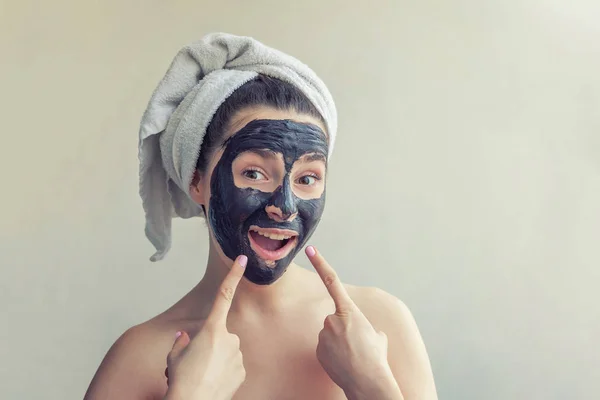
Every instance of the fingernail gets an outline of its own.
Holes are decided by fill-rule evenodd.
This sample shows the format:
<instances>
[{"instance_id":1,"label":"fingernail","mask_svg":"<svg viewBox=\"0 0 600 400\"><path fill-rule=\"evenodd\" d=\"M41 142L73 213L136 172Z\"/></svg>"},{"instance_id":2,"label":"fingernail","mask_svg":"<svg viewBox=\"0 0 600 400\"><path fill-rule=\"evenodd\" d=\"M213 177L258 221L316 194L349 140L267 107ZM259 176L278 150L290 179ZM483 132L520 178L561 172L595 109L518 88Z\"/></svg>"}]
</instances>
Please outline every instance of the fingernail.
<instances>
[{"instance_id":1,"label":"fingernail","mask_svg":"<svg viewBox=\"0 0 600 400\"><path fill-rule=\"evenodd\" d=\"M310 257L311 257L315 256L316 252L315 248L312 246L308 246L306 249L306 254Z\"/></svg>"},{"instance_id":2,"label":"fingernail","mask_svg":"<svg viewBox=\"0 0 600 400\"><path fill-rule=\"evenodd\" d=\"M243 255L241 255L238 260L238 261L241 266L245 268L247 264L248 259L247 256Z\"/></svg>"},{"instance_id":3,"label":"fingernail","mask_svg":"<svg viewBox=\"0 0 600 400\"><path fill-rule=\"evenodd\" d=\"M182 334L182 332L181 331L177 331L175 337L176 335L176 339L179 338Z\"/></svg>"}]
</instances>

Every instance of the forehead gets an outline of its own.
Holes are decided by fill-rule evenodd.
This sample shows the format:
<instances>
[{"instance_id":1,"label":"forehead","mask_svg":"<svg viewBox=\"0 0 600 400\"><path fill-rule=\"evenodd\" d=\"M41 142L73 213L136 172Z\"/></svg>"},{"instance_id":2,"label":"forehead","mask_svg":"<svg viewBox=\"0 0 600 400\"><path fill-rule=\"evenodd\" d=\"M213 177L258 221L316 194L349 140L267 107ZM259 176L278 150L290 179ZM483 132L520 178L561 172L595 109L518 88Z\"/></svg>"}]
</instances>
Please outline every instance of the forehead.
<instances>
[{"instance_id":1,"label":"forehead","mask_svg":"<svg viewBox=\"0 0 600 400\"><path fill-rule=\"evenodd\" d=\"M289 160L294 158L299 159L303 153L318 153L325 157L318 157L326 163L328 152L328 139L324 125L318 118L288 110L279 110L269 107L258 107L242 109L233 116L228 124L224 137L224 141L221 148L214 154L208 172L213 170L217 163L230 163L243 152L249 150L260 150L260 146L265 150L283 153L283 151L274 149L274 140L268 140L263 136L261 140L256 141L248 140L250 136L243 133L247 126L260 119L269 120L273 122L286 120L304 125L311 124L318 131L318 138L315 137L319 150L315 151L315 147L310 151L304 152L298 148L292 149L297 142L289 140L284 143L291 151L284 155L285 162L289 165ZM306 142L307 138L285 132L285 136L280 133L278 137L298 138L302 142ZM240 146L242 139L247 142L245 146Z\"/></svg>"},{"instance_id":2,"label":"forehead","mask_svg":"<svg viewBox=\"0 0 600 400\"><path fill-rule=\"evenodd\" d=\"M321 120L310 115L299 113L293 110L281 110L266 106L256 106L254 107L241 109L233 115L230 122L225 136L228 138L241 129L253 120L290 120L300 123L316 125L326 134L326 128Z\"/></svg>"},{"instance_id":3,"label":"forehead","mask_svg":"<svg viewBox=\"0 0 600 400\"><path fill-rule=\"evenodd\" d=\"M319 154L324 161L328 153L326 137L320 128L314 125L287 120L253 120L228 139L225 144L229 157L234 158L245 151L266 150L275 153L280 153L284 156L286 163L299 158L306 154Z\"/></svg>"}]
</instances>

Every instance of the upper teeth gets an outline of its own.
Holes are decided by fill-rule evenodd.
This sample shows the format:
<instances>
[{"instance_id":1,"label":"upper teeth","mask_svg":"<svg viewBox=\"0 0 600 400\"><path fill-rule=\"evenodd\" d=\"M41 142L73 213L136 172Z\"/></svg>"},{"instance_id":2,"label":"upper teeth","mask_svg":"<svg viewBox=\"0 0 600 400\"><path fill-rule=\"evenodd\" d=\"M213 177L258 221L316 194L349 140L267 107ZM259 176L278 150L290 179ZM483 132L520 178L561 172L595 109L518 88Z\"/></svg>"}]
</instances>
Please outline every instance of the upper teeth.
<instances>
[{"instance_id":1,"label":"upper teeth","mask_svg":"<svg viewBox=\"0 0 600 400\"><path fill-rule=\"evenodd\" d=\"M255 230L253 231L261 235L274 240L280 240L289 239L293 236L289 235L276 234L272 233L262 232Z\"/></svg>"}]
</instances>

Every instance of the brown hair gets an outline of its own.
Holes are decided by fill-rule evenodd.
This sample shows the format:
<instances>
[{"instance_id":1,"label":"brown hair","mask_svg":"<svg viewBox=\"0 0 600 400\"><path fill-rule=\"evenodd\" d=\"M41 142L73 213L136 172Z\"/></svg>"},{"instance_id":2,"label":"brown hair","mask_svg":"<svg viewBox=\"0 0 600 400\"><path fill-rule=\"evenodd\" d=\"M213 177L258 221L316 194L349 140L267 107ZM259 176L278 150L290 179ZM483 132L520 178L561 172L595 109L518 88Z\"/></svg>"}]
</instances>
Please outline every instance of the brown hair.
<instances>
[{"instance_id":1,"label":"brown hair","mask_svg":"<svg viewBox=\"0 0 600 400\"><path fill-rule=\"evenodd\" d=\"M316 108L306 96L297 88L293 85L278 79L259 74L256 78L244 84L230 95L217 110L208 127L202 144L196 166L197 170L202 173L205 171L212 155L222 143L222 139L235 113L242 109L257 106L269 106L279 110L291 110L317 118L324 123L324 119Z\"/></svg>"}]
</instances>

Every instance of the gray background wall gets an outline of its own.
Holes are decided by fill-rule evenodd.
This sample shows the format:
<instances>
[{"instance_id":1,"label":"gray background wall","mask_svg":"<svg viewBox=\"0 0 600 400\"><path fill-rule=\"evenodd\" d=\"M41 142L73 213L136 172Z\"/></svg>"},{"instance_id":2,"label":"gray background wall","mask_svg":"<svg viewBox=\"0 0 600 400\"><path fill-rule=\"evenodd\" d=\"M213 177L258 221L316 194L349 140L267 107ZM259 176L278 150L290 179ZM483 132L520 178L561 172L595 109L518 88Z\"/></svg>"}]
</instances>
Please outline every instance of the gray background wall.
<instances>
[{"instance_id":1,"label":"gray background wall","mask_svg":"<svg viewBox=\"0 0 600 400\"><path fill-rule=\"evenodd\" d=\"M2 1L0 9L0 73L2 222L0 226L0 399L80 399L105 352L121 332L167 308L202 277L207 248L205 229L201 220L176 222L174 249L164 263L150 264L151 247L143 236L143 216L137 192L137 128L145 104L178 48L214 30L252 36L292 54L313 67L329 85L340 108L339 143L331 165L326 215L314 240L346 282L383 287L405 301L414 312L429 350L441 399L597 399L600 388L600 315L598 287L600 280L600 3L594 0L315 1L64 1L26 1Z\"/></svg>"}]
</instances>

